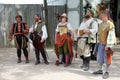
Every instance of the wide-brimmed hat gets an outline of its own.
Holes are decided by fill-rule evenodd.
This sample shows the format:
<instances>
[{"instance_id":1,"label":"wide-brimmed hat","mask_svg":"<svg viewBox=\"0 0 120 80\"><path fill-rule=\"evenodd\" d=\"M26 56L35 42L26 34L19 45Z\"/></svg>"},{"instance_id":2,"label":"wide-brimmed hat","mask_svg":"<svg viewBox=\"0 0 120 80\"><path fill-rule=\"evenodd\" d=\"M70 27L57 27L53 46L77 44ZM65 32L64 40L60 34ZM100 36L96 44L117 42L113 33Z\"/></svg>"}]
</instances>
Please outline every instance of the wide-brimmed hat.
<instances>
[{"instance_id":1,"label":"wide-brimmed hat","mask_svg":"<svg viewBox=\"0 0 120 80\"><path fill-rule=\"evenodd\" d=\"M66 13L64 13L59 17L62 18L68 18Z\"/></svg>"}]
</instances>

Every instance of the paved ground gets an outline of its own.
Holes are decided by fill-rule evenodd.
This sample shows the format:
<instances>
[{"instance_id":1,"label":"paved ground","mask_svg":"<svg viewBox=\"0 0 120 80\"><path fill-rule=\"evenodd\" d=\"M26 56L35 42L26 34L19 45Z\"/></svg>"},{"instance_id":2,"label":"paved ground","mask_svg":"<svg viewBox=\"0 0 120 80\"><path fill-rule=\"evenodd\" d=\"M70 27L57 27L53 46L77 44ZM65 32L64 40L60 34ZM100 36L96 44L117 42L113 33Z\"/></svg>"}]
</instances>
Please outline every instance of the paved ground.
<instances>
[{"instance_id":1,"label":"paved ground","mask_svg":"<svg viewBox=\"0 0 120 80\"><path fill-rule=\"evenodd\" d=\"M87 73L78 67L81 65L81 60L78 58L74 58L73 63L71 66L67 67L65 67L62 65L58 67L54 65L55 61L56 61L56 57L54 53L54 50L50 49L47 49L48 54L49 56L49 60L50 64L49 65L45 65L42 61L40 65L34 65L34 61L35 61L34 57L34 53L31 53L29 54L30 58L30 63L26 64L25 63L23 54L22 57L22 63L18 64L17 65L16 59L17 61L16 54L16 49L14 48L0 48L0 80L103 80L101 76L101 75L96 76L91 73L97 69L97 66L96 61L91 61L90 69ZM113 57L113 62L110 69L110 78L106 80L119 80L120 76L120 46L118 45L119 46L115 46L115 53Z\"/></svg>"}]
</instances>

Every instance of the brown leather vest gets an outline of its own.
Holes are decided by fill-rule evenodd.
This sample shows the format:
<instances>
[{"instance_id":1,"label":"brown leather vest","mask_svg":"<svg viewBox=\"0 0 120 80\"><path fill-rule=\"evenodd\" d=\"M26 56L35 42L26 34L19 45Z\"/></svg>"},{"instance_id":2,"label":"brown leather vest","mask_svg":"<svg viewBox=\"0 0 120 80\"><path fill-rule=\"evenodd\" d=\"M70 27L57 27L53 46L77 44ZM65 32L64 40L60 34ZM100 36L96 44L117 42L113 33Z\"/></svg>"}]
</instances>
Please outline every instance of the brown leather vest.
<instances>
[{"instance_id":1,"label":"brown leather vest","mask_svg":"<svg viewBox=\"0 0 120 80\"><path fill-rule=\"evenodd\" d=\"M36 29L34 28L33 28L35 32L36 30L39 34L40 35L44 34L43 33L42 30L42 26L45 25L45 22L39 22ZM34 26L35 28L35 23Z\"/></svg>"}]
</instances>

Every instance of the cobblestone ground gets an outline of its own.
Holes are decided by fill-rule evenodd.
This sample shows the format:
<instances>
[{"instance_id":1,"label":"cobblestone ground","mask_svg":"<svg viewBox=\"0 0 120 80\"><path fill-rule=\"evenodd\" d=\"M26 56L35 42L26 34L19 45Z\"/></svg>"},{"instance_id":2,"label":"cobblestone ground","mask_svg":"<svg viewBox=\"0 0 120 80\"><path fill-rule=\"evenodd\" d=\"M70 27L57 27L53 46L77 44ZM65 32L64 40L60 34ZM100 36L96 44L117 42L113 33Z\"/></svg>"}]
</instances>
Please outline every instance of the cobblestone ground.
<instances>
[{"instance_id":1,"label":"cobblestone ground","mask_svg":"<svg viewBox=\"0 0 120 80\"><path fill-rule=\"evenodd\" d=\"M41 57L41 64L37 65L34 65L35 60L34 53L35 52L29 52L30 62L31 63L26 64L24 60L24 56L22 54L22 63L19 64L17 63L16 50L15 48L0 48L0 80L103 80L102 77L102 75L97 75L97 76L92 74L93 71L97 70L97 65L96 61L91 61L90 70L87 72L86 72L81 69L80 70L80 65L82 64L80 59L78 58L74 58L72 65L68 66L70 67L65 67L62 65L61 65L58 67L54 65L55 61L56 61L56 57L53 49L47 49L48 57L49 55L49 60L50 64L49 65L45 65ZM118 45L114 47L114 50L115 52L113 56L113 62L110 69L110 77L106 80L119 80L120 76L120 45Z\"/></svg>"}]
</instances>

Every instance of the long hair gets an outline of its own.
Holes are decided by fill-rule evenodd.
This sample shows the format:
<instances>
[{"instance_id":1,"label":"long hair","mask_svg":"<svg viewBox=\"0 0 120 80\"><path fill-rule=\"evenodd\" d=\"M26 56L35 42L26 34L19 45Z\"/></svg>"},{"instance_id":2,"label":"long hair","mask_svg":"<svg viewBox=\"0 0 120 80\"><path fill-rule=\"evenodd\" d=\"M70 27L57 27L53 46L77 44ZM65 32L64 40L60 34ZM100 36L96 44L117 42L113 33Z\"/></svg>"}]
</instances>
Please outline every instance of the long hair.
<instances>
[{"instance_id":1,"label":"long hair","mask_svg":"<svg viewBox=\"0 0 120 80\"><path fill-rule=\"evenodd\" d=\"M109 20L114 23L114 22L110 16L109 10L105 9L107 10L103 10L99 13L102 14L103 14L107 15L108 19Z\"/></svg>"}]
</instances>

